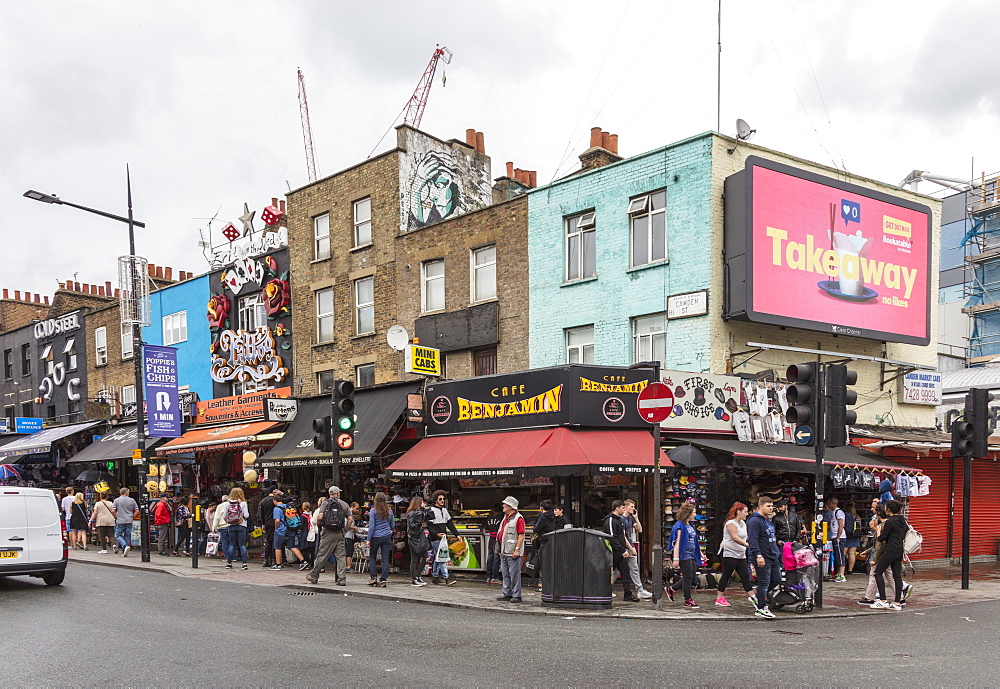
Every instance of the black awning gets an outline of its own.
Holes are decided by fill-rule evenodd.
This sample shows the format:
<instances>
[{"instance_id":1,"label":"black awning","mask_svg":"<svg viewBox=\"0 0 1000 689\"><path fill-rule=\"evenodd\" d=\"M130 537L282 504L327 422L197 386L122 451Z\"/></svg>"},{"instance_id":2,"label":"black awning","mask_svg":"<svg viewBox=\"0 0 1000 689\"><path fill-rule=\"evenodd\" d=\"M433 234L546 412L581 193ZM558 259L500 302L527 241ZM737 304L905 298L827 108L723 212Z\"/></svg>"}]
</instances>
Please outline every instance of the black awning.
<instances>
[{"instance_id":1,"label":"black awning","mask_svg":"<svg viewBox=\"0 0 1000 689\"><path fill-rule=\"evenodd\" d=\"M735 467L801 473L815 473L815 448L787 443L766 444L714 438L712 439L693 439L688 441L693 445L703 449L731 456ZM914 472L918 470L854 446L825 449L824 462L824 473L829 473L834 466L846 466L876 470L899 472L903 471Z\"/></svg>"},{"instance_id":2,"label":"black awning","mask_svg":"<svg viewBox=\"0 0 1000 689\"><path fill-rule=\"evenodd\" d=\"M0 447L0 463L16 463L22 458L30 455L47 454L51 451L51 446L53 442L96 425L101 422L89 422L62 426L50 427L8 443Z\"/></svg>"},{"instance_id":3,"label":"black awning","mask_svg":"<svg viewBox=\"0 0 1000 689\"><path fill-rule=\"evenodd\" d=\"M357 424L354 449L347 453L341 453L341 464L369 463L384 442L388 433L404 413L406 408L407 395L416 393L420 389L421 380L361 390L355 394ZM283 436L270 451L257 460L256 466L260 468L280 468L328 465L333 462L330 453L322 453L316 450L312 442L312 420L331 414L331 399L329 394L302 400L299 410Z\"/></svg>"},{"instance_id":4,"label":"black awning","mask_svg":"<svg viewBox=\"0 0 1000 689\"><path fill-rule=\"evenodd\" d=\"M82 462L119 460L131 458L133 450L137 448L137 437L136 426L134 423L117 427L73 456L66 460L67 463L78 463ZM147 450L163 439L146 437L145 446Z\"/></svg>"}]
</instances>

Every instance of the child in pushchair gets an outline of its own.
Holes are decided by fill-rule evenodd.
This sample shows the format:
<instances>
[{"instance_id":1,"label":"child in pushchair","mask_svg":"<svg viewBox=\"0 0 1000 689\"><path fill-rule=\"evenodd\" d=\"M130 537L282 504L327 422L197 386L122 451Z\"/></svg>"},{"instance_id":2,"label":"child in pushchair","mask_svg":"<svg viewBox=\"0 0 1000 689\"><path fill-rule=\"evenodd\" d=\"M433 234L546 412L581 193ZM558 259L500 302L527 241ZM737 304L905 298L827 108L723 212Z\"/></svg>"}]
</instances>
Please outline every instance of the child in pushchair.
<instances>
[{"instance_id":1,"label":"child in pushchair","mask_svg":"<svg viewBox=\"0 0 1000 689\"><path fill-rule=\"evenodd\" d=\"M769 592L769 608L774 610L793 605L796 612L801 614L812 611L814 606L813 598L820 572L819 562L810 547L796 542L786 542L783 547L782 556L782 572L781 583Z\"/></svg>"}]
</instances>

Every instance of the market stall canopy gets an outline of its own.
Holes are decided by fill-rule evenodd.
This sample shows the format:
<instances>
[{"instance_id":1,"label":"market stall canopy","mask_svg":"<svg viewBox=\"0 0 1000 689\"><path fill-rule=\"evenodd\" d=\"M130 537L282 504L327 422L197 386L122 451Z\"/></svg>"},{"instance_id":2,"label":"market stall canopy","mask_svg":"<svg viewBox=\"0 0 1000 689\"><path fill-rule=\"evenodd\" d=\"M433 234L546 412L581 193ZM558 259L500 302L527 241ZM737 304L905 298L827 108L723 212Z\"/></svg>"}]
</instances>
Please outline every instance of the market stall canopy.
<instances>
[{"instance_id":1,"label":"market stall canopy","mask_svg":"<svg viewBox=\"0 0 1000 689\"><path fill-rule=\"evenodd\" d=\"M199 428L187 431L184 435L168 442L156 450L158 455L180 454L197 450L204 450L231 449L249 446L254 440L256 436L280 424L266 421L248 423L210 428Z\"/></svg>"},{"instance_id":2,"label":"market stall canopy","mask_svg":"<svg viewBox=\"0 0 1000 689\"><path fill-rule=\"evenodd\" d=\"M137 435L135 423L118 427L101 437L75 455L67 459L67 463L75 463L95 461L106 461L128 459L132 457L133 450L137 448ZM152 438L146 437L145 446L147 450L151 448L163 439L159 438Z\"/></svg>"},{"instance_id":3,"label":"market stall canopy","mask_svg":"<svg viewBox=\"0 0 1000 689\"><path fill-rule=\"evenodd\" d=\"M509 476L583 476L593 474L649 474L654 468L654 447L651 433L637 430L586 430L562 427L540 429L433 437L424 439L387 468L389 478L489 478ZM673 467L672 463L660 449L661 467Z\"/></svg>"},{"instance_id":4,"label":"market stall canopy","mask_svg":"<svg viewBox=\"0 0 1000 689\"><path fill-rule=\"evenodd\" d=\"M702 449L712 450L732 456L734 466L741 468L802 473L813 473L815 465L815 448L787 443L766 444L713 438L692 440L692 444ZM871 452L849 445L849 446L825 449L824 464L824 473L829 473L834 466L846 466L879 471L904 472L919 472L919 470L880 456Z\"/></svg>"},{"instance_id":5,"label":"market stall canopy","mask_svg":"<svg viewBox=\"0 0 1000 689\"><path fill-rule=\"evenodd\" d=\"M355 413L357 420L354 449L341 455L341 462L345 464L370 462L389 432L406 409L407 395L418 392L421 382L417 381L404 384L361 390L355 393ZM303 400L295 419L290 425L284 436L255 465L260 468L279 468L326 465L332 464L332 454L317 451L312 442L312 420L331 414L331 399L329 394Z\"/></svg>"},{"instance_id":6,"label":"market stall canopy","mask_svg":"<svg viewBox=\"0 0 1000 689\"><path fill-rule=\"evenodd\" d=\"M0 446L0 463L15 463L22 457L30 455L50 453L52 443L65 437L92 427L101 422L91 422L46 428L36 433L21 437L14 441Z\"/></svg>"}]
</instances>

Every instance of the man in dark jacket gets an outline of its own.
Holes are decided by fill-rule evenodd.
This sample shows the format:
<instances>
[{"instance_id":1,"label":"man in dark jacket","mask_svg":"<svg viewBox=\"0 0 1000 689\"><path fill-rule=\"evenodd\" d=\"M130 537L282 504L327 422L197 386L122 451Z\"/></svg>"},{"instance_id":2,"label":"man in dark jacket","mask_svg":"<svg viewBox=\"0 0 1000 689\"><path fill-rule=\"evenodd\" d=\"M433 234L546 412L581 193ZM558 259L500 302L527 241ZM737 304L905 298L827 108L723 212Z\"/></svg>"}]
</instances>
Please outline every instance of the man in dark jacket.
<instances>
[{"instance_id":1,"label":"man in dark jacket","mask_svg":"<svg viewBox=\"0 0 1000 689\"><path fill-rule=\"evenodd\" d=\"M781 582L780 553L775 533L775 528L771 518L774 513L773 499L761 496L758 501L758 509L747 521L747 558L755 564L758 581L755 616L766 619L772 619L776 616L770 612L767 602L767 592Z\"/></svg>"},{"instance_id":2,"label":"man in dark jacket","mask_svg":"<svg viewBox=\"0 0 1000 689\"><path fill-rule=\"evenodd\" d=\"M625 511L625 503L620 500L615 500L612 504L612 511L606 518L604 522L604 530L611 535L610 544L613 557L613 568L618 570L625 590L624 600L628 602L640 602L638 598L633 591L627 559L635 555L626 536L624 523L621 518Z\"/></svg>"},{"instance_id":3,"label":"man in dark jacket","mask_svg":"<svg viewBox=\"0 0 1000 689\"><path fill-rule=\"evenodd\" d=\"M773 503L777 511L772 520L775 528L776 536L779 548L786 542L791 542L798 541L801 537L804 531L803 521L795 511L791 510L788 504L783 498Z\"/></svg>"},{"instance_id":4,"label":"man in dark jacket","mask_svg":"<svg viewBox=\"0 0 1000 689\"><path fill-rule=\"evenodd\" d=\"M273 487L267 497L263 498L259 504L258 513L258 519L264 530L263 561L263 566L268 569L275 564L274 553L274 536L275 530L273 512L276 505L275 498L278 498L284 494L278 487Z\"/></svg>"}]
</instances>

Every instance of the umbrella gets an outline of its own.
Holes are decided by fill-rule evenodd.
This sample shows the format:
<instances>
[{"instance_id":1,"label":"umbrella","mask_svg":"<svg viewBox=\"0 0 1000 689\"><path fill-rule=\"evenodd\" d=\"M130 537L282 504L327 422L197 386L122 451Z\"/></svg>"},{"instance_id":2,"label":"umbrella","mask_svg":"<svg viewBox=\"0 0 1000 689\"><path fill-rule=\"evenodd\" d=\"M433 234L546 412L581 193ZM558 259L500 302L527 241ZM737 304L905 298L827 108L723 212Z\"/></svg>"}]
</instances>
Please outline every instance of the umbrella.
<instances>
[{"instance_id":1,"label":"umbrella","mask_svg":"<svg viewBox=\"0 0 1000 689\"><path fill-rule=\"evenodd\" d=\"M75 479L77 481L89 483L96 483L104 481L114 481L115 477L107 472L92 469L81 472Z\"/></svg>"},{"instance_id":2,"label":"umbrella","mask_svg":"<svg viewBox=\"0 0 1000 689\"><path fill-rule=\"evenodd\" d=\"M668 457L674 462L692 469L709 466L708 458L697 448L690 444L676 447L668 451Z\"/></svg>"},{"instance_id":3,"label":"umbrella","mask_svg":"<svg viewBox=\"0 0 1000 689\"><path fill-rule=\"evenodd\" d=\"M6 479L15 478L20 476L20 472L18 468L13 465L7 464L0 464L0 479Z\"/></svg>"}]
</instances>

